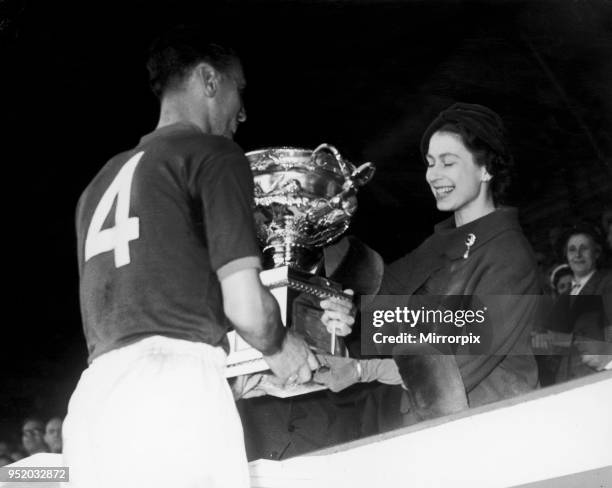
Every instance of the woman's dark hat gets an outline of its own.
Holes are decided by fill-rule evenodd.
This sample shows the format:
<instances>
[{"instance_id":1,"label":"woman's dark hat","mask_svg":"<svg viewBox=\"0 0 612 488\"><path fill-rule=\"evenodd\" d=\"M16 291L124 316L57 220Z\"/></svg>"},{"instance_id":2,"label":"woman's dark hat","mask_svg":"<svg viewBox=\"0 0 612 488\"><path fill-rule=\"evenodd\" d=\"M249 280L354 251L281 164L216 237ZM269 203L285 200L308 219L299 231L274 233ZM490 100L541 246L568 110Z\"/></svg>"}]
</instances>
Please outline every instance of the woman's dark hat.
<instances>
[{"instance_id":1,"label":"woman's dark hat","mask_svg":"<svg viewBox=\"0 0 612 488\"><path fill-rule=\"evenodd\" d=\"M424 158L427 153L430 139L433 134L443 126L448 123L455 124L461 126L479 138L495 152L503 156L507 154L505 130L501 117L496 113L490 109L484 106L476 104L460 103L456 103L451 106L440 113L429 126L426 130L421 141L421 152Z\"/></svg>"}]
</instances>

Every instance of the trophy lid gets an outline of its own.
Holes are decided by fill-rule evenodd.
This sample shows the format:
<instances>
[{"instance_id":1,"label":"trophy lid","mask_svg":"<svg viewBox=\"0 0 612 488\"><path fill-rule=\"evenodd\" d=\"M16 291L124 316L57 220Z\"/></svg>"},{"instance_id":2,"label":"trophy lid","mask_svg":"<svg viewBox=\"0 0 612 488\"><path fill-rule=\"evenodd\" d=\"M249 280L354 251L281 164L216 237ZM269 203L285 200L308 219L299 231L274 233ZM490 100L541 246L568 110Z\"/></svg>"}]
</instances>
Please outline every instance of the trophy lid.
<instances>
[{"instance_id":1,"label":"trophy lid","mask_svg":"<svg viewBox=\"0 0 612 488\"><path fill-rule=\"evenodd\" d=\"M268 173L272 171L285 171L290 169L321 173L323 174L327 172L340 177L349 177L351 173L355 168L351 163L341 158L338 158L334 152L321 150L322 146L331 147L326 145L321 145L316 150L293 147L271 147L248 152L246 155L249 160L253 174Z\"/></svg>"}]
</instances>

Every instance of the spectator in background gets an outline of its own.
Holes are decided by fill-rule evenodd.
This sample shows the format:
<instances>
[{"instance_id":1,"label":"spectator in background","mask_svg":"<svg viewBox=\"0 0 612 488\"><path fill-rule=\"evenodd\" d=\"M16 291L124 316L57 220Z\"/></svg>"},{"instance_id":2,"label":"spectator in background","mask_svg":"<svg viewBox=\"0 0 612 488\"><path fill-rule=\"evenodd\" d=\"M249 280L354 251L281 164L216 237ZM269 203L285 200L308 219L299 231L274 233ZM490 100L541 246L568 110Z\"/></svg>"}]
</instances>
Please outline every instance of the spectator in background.
<instances>
[{"instance_id":1,"label":"spectator in background","mask_svg":"<svg viewBox=\"0 0 612 488\"><path fill-rule=\"evenodd\" d=\"M603 356L612 354L612 271L599 268L599 260L602 255L602 247L598 241L598 234L596 229L585 224L581 224L572 228L566 235L564 248L568 263L574 275L569 300L563 303L565 307L558 316L566 318L566 332L573 333L572 344L569 356L563 358L557 377L558 381L581 377L603 368L606 364L600 365L596 356L601 356L602 361L606 360Z\"/></svg>"},{"instance_id":2,"label":"spectator in background","mask_svg":"<svg viewBox=\"0 0 612 488\"><path fill-rule=\"evenodd\" d=\"M51 453L62 453L62 419L59 417L53 417L47 422L44 436L44 440L48 447Z\"/></svg>"},{"instance_id":3,"label":"spectator in background","mask_svg":"<svg viewBox=\"0 0 612 488\"><path fill-rule=\"evenodd\" d=\"M562 264L555 267L551 273L550 283L553 291L553 296L556 297L563 295L567 295L570 293L572 285L573 273L568 264Z\"/></svg>"},{"instance_id":4,"label":"spectator in background","mask_svg":"<svg viewBox=\"0 0 612 488\"><path fill-rule=\"evenodd\" d=\"M25 419L22 426L22 440L23 446L28 455L32 455L41 452L48 452L48 448L44 440L45 425L40 419L32 417Z\"/></svg>"}]
</instances>

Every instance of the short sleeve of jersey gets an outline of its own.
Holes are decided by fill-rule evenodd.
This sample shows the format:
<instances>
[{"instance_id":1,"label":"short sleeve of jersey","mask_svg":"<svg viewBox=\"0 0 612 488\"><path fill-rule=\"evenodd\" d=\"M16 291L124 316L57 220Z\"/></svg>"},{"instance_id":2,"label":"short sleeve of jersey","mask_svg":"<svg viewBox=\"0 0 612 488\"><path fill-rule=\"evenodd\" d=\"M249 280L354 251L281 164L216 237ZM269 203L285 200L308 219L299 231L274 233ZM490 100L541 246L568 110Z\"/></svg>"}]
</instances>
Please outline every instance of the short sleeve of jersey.
<instances>
[{"instance_id":1,"label":"short sleeve of jersey","mask_svg":"<svg viewBox=\"0 0 612 488\"><path fill-rule=\"evenodd\" d=\"M213 148L204 155L197 172L195 190L201 199L204 224L211 265L220 279L244 268L261 268L260 252L256 239L253 211L253 179L248 161L238 146L231 141L219 138L215 143Z\"/></svg>"}]
</instances>

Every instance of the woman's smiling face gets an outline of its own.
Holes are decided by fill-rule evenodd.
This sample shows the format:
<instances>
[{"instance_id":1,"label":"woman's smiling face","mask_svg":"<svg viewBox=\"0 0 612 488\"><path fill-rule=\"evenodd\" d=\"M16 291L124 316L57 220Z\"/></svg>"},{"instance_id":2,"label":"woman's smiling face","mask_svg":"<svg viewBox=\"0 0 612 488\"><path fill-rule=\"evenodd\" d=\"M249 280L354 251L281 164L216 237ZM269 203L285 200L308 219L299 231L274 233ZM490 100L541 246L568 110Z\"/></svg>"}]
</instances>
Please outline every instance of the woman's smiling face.
<instances>
[{"instance_id":1,"label":"woman's smiling face","mask_svg":"<svg viewBox=\"0 0 612 488\"><path fill-rule=\"evenodd\" d=\"M437 208L442 211L453 211L461 221L456 224L461 225L484 215L494 208L489 190L488 182L491 178L485 167L477 164L472 153L467 148L459 135L449 132L435 132L430 139L426 157L428 164L426 179L436 200Z\"/></svg>"},{"instance_id":2,"label":"woman's smiling face","mask_svg":"<svg viewBox=\"0 0 612 488\"><path fill-rule=\"evenodd\" d=\"M590 236L585 234L574 234L568 239L566 249L566 255L568 263L573 272L576 277L584 277L596 269L596 261L599 255L597 247Z\"/></svg>"}]
</instances>

